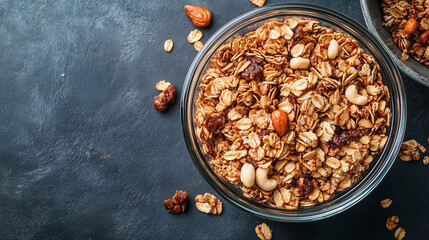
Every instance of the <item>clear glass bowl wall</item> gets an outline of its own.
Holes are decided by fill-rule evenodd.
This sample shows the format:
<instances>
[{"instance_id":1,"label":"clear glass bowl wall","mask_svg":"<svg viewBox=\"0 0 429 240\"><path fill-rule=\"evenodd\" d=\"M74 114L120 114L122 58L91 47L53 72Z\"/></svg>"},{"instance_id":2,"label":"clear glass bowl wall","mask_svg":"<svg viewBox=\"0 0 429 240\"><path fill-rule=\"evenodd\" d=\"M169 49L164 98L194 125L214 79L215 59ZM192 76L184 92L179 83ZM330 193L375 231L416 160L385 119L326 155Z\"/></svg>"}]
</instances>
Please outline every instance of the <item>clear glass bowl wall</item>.
<instances>
[{"instance_id":1,"label":"clear glass bowl wall","mask_svg":"<svg viewBox=\"0 0 429 240\"><path fill-rule=\"evenodd\" d=\"M184 84L181 102L181 115L183 131L187 147L196 167L208 183L223 197L242 209L268 219L291 222L302 222L313 221L329 217L339 213L353 206L372 191L386 174L395 160L401 144L405 131L406 113L405 94L401 78L396 67L386 52L373 36L360 24L344 15L333 10L318 6L305 4L279 4L256 9L240 16L231 21L221 28L208 40L191 65ZM262 204L252 199L244 197L240 189L218 177L208 163L210 158L201 151L202 144L195 133L196 128L195 117L196 108L195 103L200 91L199 87L202 78L210 66L210 61L215 55L220 47L237 36L243 36L247 33L255 30L265 23L273 21L284 21L285 18L292 18L304 20L314 20L320 22L321 26L330 28L358 41L362 49L367 53L371 54L379 65L384 84L388 87L391 95L390 105L392 112L392 119L391 126L388 130L389 139L383 151L373 162L363 179L348 190L337 194L332 200L312 207L302 207L292 210L282 209Z\"/></svg>"}]
</instances>

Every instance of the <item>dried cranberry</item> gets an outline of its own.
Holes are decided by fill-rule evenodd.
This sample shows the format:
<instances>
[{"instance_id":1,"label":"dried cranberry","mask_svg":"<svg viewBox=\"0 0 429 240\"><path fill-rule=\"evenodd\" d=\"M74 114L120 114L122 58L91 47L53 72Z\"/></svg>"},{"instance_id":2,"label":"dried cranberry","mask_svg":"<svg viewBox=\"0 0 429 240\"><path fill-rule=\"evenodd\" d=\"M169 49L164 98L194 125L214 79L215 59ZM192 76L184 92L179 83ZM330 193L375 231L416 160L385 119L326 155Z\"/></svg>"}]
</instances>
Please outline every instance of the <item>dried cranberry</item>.
<instances>
[{"instance_id":1,"label":"dried cranberry","mask_svg":"<svg viewBox=\"0 0 429 240\"><path fill-rule=\"evenodd\" d=\"M167 108L168 104L174 103L175 99L176 93L175 87L173 85L169 85L166 89L164 89L162 93L154 98L153 101L153 107L158 111L163 111Z\"/></svg>"},{"instance_id":2,"label":"dried cranberry","mask_svg":"<svg viewBox=\"0 0 429 240\"><path fill-rule=\"evenodd\" d=\"M251 156L247 155L246 161L252 165L253 165L254 169L255 168L258 166L256 162Z\"/></svg>"},{"instance_id":3,"label":"dried cranberry","mask_svg":"<svg viewBox=\"0 0 429 240\"><path fill-rule=\"evenodd\" d=\"M204 125L207 129L208 131L214 133L212 132L217 132L224 124L224 120L223 116L209 116L207 115L204 120Z\"/></svg>"},{"instance_id":4,"label":"dried cranberry","mask_svg":"<svg viewBox=\"0 0 429 240\"><path fill-rule=\"evenodd\" d=\"M314 188L314 187L311 176L307 174L301 174L296 183L300 193L303 196L307 196L313 192Z\"/></svg>"},{"instance_id":5,"label":"dried cranberry","mask_svg":"<svg viewBox=\"0 0 429 240\"><path fill-rule=\"evenodd\" d=\"M164 203L164 208L166 208L168 212L173 213L180 213L185 211L187 206L188 194L184 191L180 191L178 190L172 199L165 200Z\"/></svg>"},{"instance_id":6,"label":"dried cranberry","mask_svg":"<svg viewBox=\"0 0 429 240\"><path fill-rule=\"evenodd\" d=\"M293 39L296 40L298 40L302 38L303 37L303 33L302 31L303 27L300 23L299 26L298 24L294 31Z\"/></svg>"},{"instance_id":7,"label":"dried cranberry","mask_svg":"<svg viewBox=\"0 0 429 240\"><path fill-rule=\"evenodd\" d=\"M350 141L358 137L360 132L359 129L343 131L338 128L337 127L335 134L334 134L331 142L330 143L330 147L333 148L339 148L350 143Z\"/></svg>"}]
</instances>

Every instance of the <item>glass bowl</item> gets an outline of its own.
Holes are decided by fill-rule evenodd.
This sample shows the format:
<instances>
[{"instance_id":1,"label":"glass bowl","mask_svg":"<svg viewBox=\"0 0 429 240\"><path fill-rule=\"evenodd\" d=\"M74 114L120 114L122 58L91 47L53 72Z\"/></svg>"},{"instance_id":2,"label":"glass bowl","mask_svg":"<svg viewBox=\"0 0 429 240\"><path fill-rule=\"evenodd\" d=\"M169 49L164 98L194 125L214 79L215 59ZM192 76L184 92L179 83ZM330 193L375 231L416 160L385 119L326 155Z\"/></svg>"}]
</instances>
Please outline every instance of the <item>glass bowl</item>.
<instances>
[{"instance_id":1,"label":"glass bowl","mask_svg":"<svg viewBox=\"0 0 429 240\"><path fill-rule=\"evenodd\" d=\"M318 6L305 4L279 4L259 8L244 14L234 19L221 28L210 38L191 64L185 80L181 102L181 116L183 131L187 147L196 167L205 179L220 195L240 208L264 218L280 221L293 222L305 222L323 219L339 213L351 207L361 200L373 190L386 174L392 165L399 151L405 131L406 121L406 104L404 87L398 70L389 55L372 34L361 25L352 19L340 13L330 9ZM215 55L220 47L232 38L255 30L267 22L274 21L282 21L288 17L319 21L321 26L328 27L349 37L356 39L364 50L372 55L379 65L384 84L388 87L391 95L390 105L392 113L391 126L386 133L389 137L384 149L380 155L375 159L363 178L348 190L338 193L331 200L312 207L302 207L292 210L282 209L259 203L258 201L245 197L239 188L219 177L209 165L210 158L202 153L202 145L195 132L197 126L195 120L196 107L195 102L200 91L199 86L202 77L210 66L210 61Z\"/></svg>"}]
</instances>

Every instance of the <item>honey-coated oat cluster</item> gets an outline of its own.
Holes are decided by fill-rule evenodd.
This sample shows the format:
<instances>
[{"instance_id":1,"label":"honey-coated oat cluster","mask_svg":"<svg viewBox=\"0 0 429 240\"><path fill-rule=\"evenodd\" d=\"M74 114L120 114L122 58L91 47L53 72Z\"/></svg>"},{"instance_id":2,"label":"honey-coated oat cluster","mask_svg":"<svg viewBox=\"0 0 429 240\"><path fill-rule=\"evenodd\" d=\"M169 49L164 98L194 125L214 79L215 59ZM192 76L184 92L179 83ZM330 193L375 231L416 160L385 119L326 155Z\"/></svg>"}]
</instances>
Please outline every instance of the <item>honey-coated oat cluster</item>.
<instances>
[{"instance_id":1,"label":"honey-coated oat cluster","mask_svg":"<svg viewBox=\"0 0 429 240\"><path fill-rule=\"evenodd\" d=\"M281 208L294 209L300 206L311 206L329 200L338 192L346 190L361 179L375 157L381 152L387 141L386 128L390 126L391 112L388 104L390 97L387 87L383 85L378 65L371 56L364 52L355 40L321 26L315 21L287 19L283 22L269 22L253 32L235 38L220 48L202 80L196 106L197 135L201 141L204 153L211 157L210 163L219 176L241 188L245 196L256 199L260 202Z\"/></svg>"}]
</instances>

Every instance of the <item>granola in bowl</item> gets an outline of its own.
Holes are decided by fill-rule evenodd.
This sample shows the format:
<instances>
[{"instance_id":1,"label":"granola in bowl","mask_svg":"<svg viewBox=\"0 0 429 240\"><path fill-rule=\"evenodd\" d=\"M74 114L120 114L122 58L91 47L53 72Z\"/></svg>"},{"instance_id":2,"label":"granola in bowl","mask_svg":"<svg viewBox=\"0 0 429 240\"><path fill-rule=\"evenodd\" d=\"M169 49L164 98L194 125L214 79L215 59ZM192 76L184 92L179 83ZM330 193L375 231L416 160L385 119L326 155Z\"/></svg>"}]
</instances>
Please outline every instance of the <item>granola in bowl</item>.
<instances>
[{"instance_id":1,"label":"granola in bowl","mask_svg":"<svg viewBox=\"0 0 429 240\"><path fill-rule=\"evenodd\" d=\"M201 81L199 95L196 103L196 134L202 143L203 152L210 157L210 164L220 177L242 189L245 196L279 208L294 209L300 206L311 206L330 200L336 193L346 190L360 180L387 142L386 128L390 126L391 116L389 105L390 95L388 89L382 82L379 66L359 45L357 41L342 34L321 26L315 21L288 18L283 22L270 22L244 36L238 36L221 47Z\"/></svg>"},{"instance_id":2,"label":"granola in bowl","mask_svg":"<svg viewBox=\"0 0 429 240\"><path fill-rule=\"evenodd\" d=\"M382 24L386 29L392 33L393 41L399 47L402 52L402 59L407 60L411 56L424 65L429 66L429 0L382 0L381 3L382 10L384 15Z\"/></svg>"}]
</instances>

